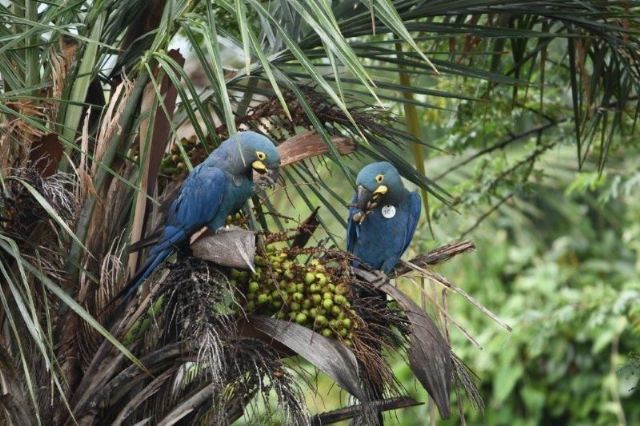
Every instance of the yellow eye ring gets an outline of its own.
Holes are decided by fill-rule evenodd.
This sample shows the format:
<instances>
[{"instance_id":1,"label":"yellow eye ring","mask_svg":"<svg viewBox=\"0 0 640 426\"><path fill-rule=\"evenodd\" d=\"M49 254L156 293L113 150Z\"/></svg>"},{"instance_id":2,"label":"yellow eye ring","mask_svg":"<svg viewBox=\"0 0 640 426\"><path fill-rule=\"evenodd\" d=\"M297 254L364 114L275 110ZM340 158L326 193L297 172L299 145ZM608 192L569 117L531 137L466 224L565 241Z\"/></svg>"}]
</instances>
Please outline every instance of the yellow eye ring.
<instances>
[{"instance_id":1,"label":"yellow eye ring","mask_svg":"<svg viewBox=\"0 0 640 426\"><path fill-rule=\"evenodd\" d=\"M384 175L380 174L375 177L376 182L379 183L383 182L384 178Z\"/></svg>"},{"instance_id":2,"label":"yellow eye ring","mask_svg":"<svg viewBox=\"0 0 640 426\"><path fill-rule=\"evenodd\" d=\"M256 153L258 159L261 160L265 160L267 156L266 155L264 152L258 151Z\"/></svg>"}]
</instances>

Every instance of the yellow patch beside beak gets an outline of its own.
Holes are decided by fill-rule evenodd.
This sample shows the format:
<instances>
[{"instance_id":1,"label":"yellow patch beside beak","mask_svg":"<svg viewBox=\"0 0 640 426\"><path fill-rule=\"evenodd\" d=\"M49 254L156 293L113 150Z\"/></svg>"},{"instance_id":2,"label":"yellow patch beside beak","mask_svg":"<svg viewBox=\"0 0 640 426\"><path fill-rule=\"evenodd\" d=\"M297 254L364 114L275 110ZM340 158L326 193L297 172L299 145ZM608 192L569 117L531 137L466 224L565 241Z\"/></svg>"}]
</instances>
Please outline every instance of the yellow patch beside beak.
<instances>
[{"instance_id":1,"label":"yellow patch beside beak","mask_svg":"<svg viewBox=\"0 0 640 426\"><path fill-rule=\"evenodd\" d=\"M373 192L373 198L375 199L387 193L388 191L388 187L385 185L379 185Z\"/></svg>"},{"instance_id":2,"label":"yellow patch beside beak","mask_svg":"<svg viewBox=\"0 0 640 426\"><path fill-rule=\"evenodd\" d=\"M267 168L263 162L259 160L255 160L257 161L252 162L252 168L259 173L265 173L267 172Z\"/></svg>"}]
</instances>

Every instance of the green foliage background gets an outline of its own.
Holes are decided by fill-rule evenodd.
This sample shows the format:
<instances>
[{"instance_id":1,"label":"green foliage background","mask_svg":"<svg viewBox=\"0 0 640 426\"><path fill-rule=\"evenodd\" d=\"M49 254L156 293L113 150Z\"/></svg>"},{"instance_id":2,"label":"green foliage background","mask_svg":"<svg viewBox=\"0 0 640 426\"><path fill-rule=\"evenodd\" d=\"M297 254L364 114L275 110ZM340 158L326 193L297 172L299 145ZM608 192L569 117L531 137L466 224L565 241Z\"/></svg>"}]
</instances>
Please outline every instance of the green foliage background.
<instances>
[{"instance_id":1,"label":"green foliage background","mask_svg":"<svg viewBox=\"0 0 640 426\"><path fill-rule=\"evenodd\" d=\"M471 343L454 325L448 324L453 349L476 372L486 405L484 414L469 410L464 411L468 424L501 425L561 424L582 425L638 424L640 418L638 383L640 376L640 174L637 167L640 157L635 136L617 136L617 146L610 154L606 170L600 173L594 153L580 171L576 159L572 124L564 123L527 138L448 173L444 173L474 152L494 143L532 127L532 121L541 115L518 107L497 89L489 102L441 102L452 111L427 109L421 113L421 130L434 149L426 148L428 176L445 176L439 183L454 194L455 210L440 204L432 205L433 236L423 215L407 258L464 235L475 242L478 251L456 258L438 270L513 327L510 334L456 294L449 296L449 313L479 342L480 348ZM422 425L427 417L438 424L455 425L461 422L458 415L447 421L438 420L433 407L425 405L385 415L390 424ZM566 74L555 75L543 110L559 122L570 106L563 94L569 81ZM427 400L426 392L418 385L403 360L397 360L396 372L409 393L419 400ZM526 168L505 177L504 172L527 157L536 146L547 143L551 146ZM444 84L446 91L469 90L464 78ZM535 91L520 96L521 104L540 106ZM340 188L340 180L330 171L321 176L334 188ZM330 229L341 238L341 224L331 222ZM357 170L363 162L353 158L348 165ZM420 297L414 286L404 282L403 287ZM629 130L634 124L631 119L625 124ZM443 84L432 80L423 83Z\"/></svg>"}]
</instances>

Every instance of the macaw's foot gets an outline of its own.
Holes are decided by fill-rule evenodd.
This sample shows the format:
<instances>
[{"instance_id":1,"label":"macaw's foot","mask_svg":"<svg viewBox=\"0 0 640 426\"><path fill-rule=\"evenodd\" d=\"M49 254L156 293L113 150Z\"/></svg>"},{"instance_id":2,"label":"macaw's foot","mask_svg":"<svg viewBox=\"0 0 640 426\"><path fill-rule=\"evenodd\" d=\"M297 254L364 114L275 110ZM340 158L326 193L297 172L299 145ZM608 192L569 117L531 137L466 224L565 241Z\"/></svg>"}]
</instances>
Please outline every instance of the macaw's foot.
<instances>
[{"instance_id":1,"label":"macaw's foot","mask_svg":"<svg viewBox=\"0 0 640 426\"><path fill-rule=\"evenodd\" d=\"M387 275L382 271L378 270L374 271L373 272L376 278L370 283L375 287L373 288L378 289L384 285L389 279Z\"/></svg>"}]
</instances>

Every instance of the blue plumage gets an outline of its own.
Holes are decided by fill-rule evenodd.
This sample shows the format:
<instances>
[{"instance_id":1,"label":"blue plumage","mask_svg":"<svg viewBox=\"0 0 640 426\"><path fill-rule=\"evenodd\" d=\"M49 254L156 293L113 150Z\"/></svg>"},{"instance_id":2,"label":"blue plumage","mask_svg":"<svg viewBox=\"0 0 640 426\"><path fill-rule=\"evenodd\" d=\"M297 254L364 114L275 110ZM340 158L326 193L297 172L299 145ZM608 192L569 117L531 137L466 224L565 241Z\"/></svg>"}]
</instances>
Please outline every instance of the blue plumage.
<instances>
[{"instance_id":1,"label":"blue plumage","mask_svg":"<svg viewBox=\"0 0 640 426\"><path fill-rule=\"evenodd\" d=\"M224 142L202 163L193 169L183 183L176 198L168 210L162 235L156 245L150 250L147 262L130 281L121 294L128 298L149 277L158 266L172 254L177 246L188 244L190 236L204 226L214 231L224 225L227 216L239 210L250 197L253 192L253 170L261 173L276 172L280 164L280 157L274 144L266 137L254 132L239 132Z\"/></svg>"},{"instance_id":2,"label":"blue plumage","mask_svg":"<svg viewBox=\"0 0 640 426\"><path fill-rule=\"evenodd\" d=\"M349 212L347 234L347 250L352 253L363 262L372 268L381 270L386 273L391 272L410 243L414 234L421 211L421 199L418 193L408 191L404 186L397 170L389 162L380 162L370 164L361 170L357 178L358 191L353 200L353 206Z\"/></svg>"},{"instance_id":3,"label":"blue plumage","mask_svg":"<svg viewBox=\"0 0 640 426\"><path fill-rule=\"evenodd\" d=\"M421 209L421 202L419 194L405 189L400 176L396 169L389 162L377 162L365 166L356 177L357 191L353 199L352 206L349 211L347 233L347 250L357 257L354 266L363 263L374 269L380 270L387 274L391 272L410 243L415 232ZM380 318L370 313L383 311L386 306L386 294L378 289L356 287L355 291L356 301L355 307L359 315L373 328L387 326L379 322ZM366 367L362 366L362 382L368 398L372 401L378 401L384 398L384 386L368 376ZM381 350L380 341L371 338L369 345L372 350ZM378 411L377 424L383 424L382 414Z\"/></svg>"}]
</instances>

